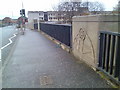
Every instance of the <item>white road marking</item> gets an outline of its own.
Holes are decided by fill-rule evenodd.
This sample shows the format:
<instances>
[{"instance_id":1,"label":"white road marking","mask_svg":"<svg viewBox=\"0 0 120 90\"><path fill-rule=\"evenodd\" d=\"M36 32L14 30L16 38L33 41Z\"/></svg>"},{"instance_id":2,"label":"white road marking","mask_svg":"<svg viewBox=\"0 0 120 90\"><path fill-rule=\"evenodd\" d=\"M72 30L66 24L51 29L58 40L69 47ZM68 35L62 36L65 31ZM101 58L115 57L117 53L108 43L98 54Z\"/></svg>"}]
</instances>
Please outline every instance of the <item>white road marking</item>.
<instances>
[{"instance_id":1,"label":"white road marking","mask_svg":"<svg viewBox=\"0 0 120 90\"><path fill-rule=\"evenodd\" d=\"M0 49L0 63L1 61L1 50L7 47L11 44L13 43L11 39L12 39L17 36L15 35L18 33L14 34L13 35L13 36L9 38L9 43L4 46L1 48Z\"/></svg>"},{"instance_id":2,"label":"white road marking","mask_svg":"<svg viewBox=\"0 0 120 90\"><path fill-rule=\"evenodd\" d=\"M17 36L15 35L17 34L13 34L13 36L9 38L9 43L4 46L1 48L0 47L1 50L5 48L11 44L13 43L11 39L12 39Z\"/></svg>"}]
</instances>

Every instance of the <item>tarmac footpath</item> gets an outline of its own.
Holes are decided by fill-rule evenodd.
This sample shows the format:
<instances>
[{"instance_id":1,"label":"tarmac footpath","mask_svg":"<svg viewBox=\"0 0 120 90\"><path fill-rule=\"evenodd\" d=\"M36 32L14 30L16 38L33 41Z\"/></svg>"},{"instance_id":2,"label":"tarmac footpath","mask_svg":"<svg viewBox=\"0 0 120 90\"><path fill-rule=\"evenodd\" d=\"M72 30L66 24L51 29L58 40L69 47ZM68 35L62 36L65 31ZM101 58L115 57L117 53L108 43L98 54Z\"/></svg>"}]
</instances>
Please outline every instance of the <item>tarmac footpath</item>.
<instances>
[{"instance_id":1,"label":"tarmac footpath","mask_svg":"<svg viewBox=\"0 0 120 90\"><path fill-rule=\"evenodd\" d=\"M6 67L2 73L2 88L111 88L111 86L107 84L107 82L100 77L97 73L86 64L84 62L80 61L76 60L73 56L59 47L59 46L48 39L43 35L40 33L36 31L26 30L25 35L21 35L18 40L13 53Z\"/></svg>"}]
</instances>

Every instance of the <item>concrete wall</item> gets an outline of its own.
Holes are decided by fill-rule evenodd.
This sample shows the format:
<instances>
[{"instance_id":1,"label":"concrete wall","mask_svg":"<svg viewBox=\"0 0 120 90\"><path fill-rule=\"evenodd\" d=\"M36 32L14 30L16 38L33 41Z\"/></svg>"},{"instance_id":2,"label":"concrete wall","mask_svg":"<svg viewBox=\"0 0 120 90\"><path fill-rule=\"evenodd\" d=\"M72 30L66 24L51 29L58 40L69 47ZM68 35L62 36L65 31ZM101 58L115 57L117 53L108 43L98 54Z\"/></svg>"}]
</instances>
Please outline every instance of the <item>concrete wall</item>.
<instances>
[{"instance_id":1,"label":"concrete wall","mask_svg":"<svg viewBox=\"0 0 120 90\"><path fill-rule=\"evenodd\" d=\"M102 15L98 17L100 18L98 19L102 22L99 22L99 30L103 30L115 32L118 32L118 16L116 15Z\"/></svg>"},{"instance_id":2,"label":"concrete wall","mask_svg":"<svg viewBox=\"0 0 120 90\"><path fill-rule=\"evenodd\" d=\"M118 32L118 16L112 15L99 15L95 16L81 16L73 17L72 32L72 47L73 45L72 51L73 55L79 59L84 61L93 67L96 67L97 66L98 58L98 46L99 36L99 32L100 30L104 30Z\"/></svg>"},{"instance_id":3,"label":"concrete wall","mask_svg":"<svg viewBox=\"0 0 120 90\"><path fill-rule=\"evenodd\" d=\"M38 20L39 18L39 13L35 12L37 13L28 13L28 28L30 29L34 29L34 20Z\"/></svg>"},{"instance_id":4,"label":"concrete wall","mask_svg":"<svg viewBox=\"0 0 120 90\"><path fill-rule=\"evenodd\" d=\"M28 13L28 22L33 22L34 19L37 19L38 21L39 17L39 13Z\"/></svg>"}]
</instances>

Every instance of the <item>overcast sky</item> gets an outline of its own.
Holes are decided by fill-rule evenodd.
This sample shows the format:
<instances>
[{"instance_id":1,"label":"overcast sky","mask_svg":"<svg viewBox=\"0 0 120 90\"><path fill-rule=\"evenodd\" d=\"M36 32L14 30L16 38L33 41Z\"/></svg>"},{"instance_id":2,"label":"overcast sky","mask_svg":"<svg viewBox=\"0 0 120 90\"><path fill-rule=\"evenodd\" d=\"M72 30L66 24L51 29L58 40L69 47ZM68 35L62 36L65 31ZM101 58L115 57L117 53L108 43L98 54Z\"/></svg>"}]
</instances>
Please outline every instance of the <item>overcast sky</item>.
<instances>
[{"instance_id":1,"label":"overcast sky","mask_svg":"<svg viewBox=\"0 0 120 90\"><path fill-rule=\"evenodd\" d=\"M13 18L17 18L21 15L19 15L20 10L22 7L22 1L25 9L26 9L26 13L27 15L27 11L45 11L52 10L53 6L54 6L60 2L60 1L64 1L62 0L1 0L0 3L1 4L0 7L0 19L2 19L7 16ZM106 10L110 11L111 10L112 10L115 5L116 7L116 5L118 2L118 0L96 0L102 2L105 6ZM97 1L95 0L87 0L90 1ZM84 1L86 0L81 0Z\"/></svg>"}]
</instances>

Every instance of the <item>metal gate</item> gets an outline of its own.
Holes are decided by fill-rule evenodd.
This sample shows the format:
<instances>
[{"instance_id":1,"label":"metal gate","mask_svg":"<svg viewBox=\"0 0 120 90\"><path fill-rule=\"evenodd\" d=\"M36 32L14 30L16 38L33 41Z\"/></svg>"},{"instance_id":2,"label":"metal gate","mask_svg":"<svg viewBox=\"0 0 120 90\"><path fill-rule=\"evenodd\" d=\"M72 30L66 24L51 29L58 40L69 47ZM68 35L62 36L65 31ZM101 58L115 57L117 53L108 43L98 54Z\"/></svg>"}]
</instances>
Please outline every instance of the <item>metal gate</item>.
<instances>
[{"instance_id":1,"label":"metal gate","mask_svg":"<svg viewBox=\"0 0 120 90\"><path fill-rule=\"evenodd\" d=\"M113 80L119 84L120 84L120 33L117 33L105 31L100 31L99 47L99 59L98 64L99 62L98 67L98 69L106 74Z\"/></svg>"}]
</instances>

